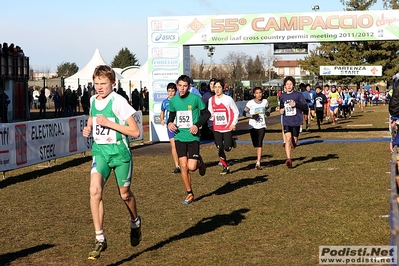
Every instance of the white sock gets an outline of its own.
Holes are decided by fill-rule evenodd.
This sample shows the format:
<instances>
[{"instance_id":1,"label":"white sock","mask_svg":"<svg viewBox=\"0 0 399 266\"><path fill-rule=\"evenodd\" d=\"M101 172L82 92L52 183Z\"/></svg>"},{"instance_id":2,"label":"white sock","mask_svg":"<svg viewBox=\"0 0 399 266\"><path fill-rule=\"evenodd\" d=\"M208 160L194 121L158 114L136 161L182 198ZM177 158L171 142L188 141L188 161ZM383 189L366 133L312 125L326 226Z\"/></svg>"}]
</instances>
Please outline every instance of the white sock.
<instances>
[{"instance_id":1,"label":"white sock","mask_svg":"<svg viewBox=\"0 0 399 266\"><path fill-rule=\"evenodd\" d=\"M105 238L103 230L98 230L100 231L95 231L96 235L96 240L100 242L104 242L105 240Z\"/></svg>"},{"instance_id":2,"label":"white sock","mask_svg":"<svg viewBox=\"0 0 399 266\"><path fill-rule=\"evenodd\" d=\"M138 215L135 220L132 220L131 218L131 228L135 228L140 226L141 222L141 221Z\"/></svg>"}]
</instances>

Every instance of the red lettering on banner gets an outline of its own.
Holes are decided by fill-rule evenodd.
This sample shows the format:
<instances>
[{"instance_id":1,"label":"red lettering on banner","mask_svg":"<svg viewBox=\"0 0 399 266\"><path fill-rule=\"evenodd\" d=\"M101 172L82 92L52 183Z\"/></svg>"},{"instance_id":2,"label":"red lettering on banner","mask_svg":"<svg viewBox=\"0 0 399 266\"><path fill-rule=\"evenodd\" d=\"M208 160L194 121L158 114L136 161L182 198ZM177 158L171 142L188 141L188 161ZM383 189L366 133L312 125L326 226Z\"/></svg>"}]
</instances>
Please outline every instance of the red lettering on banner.
<instances>
[{"instance_id":1,"label":"red lettering on banner","mask_svg":"<svg viewBox=\"0 0 399 266\"><path fill-rule=\"evenodd\" d=\"M70 133L69 150L71 152L76 152L78 147L77 146L77 122L76 118L74 118L69 120L69 129Z\"/></svg>"},{"instance_id":2,"label":"red lettering on banner","mask_svg":"<svg viewBox=\"0 0 399 266\"><path fill-rule=\"evenodd\" d=\"M26 130L26 126L25 124L15 125L15 131L16 159L16 164L19 165L26 164L27 162L27 149Z\"/></svg>"}]
</instances>

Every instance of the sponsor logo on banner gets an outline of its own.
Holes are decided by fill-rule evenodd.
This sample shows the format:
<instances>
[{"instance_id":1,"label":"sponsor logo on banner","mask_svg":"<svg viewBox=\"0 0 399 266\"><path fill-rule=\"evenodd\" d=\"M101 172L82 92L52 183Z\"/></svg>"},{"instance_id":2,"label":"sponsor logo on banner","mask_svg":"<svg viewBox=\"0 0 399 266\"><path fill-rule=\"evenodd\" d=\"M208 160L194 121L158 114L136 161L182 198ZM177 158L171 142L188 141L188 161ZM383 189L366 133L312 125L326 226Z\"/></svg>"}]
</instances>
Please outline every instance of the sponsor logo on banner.
<instances>
[{"instance_id":1,"label":"sponsor logo on banner","mask_svg":"<svg viewBox=\"0 0 399 266\"><path fill-rule=\"evenodd\" d=\"M159 113L158 115L154 115L154 123L157 124L161 124L161 119Z\"/></svg>"},{"instance_id":2,"label":"sponsor logo on banner","mask_svg":"<svg viewBox=\"0 0 399 266\"><path fill-rule=\"evenodd\" d=\"M178 42L179 40L179 34L176 32L170 32L166 33L153 33L151 36L152 42L155 43L169 43Z\"/></svg>"},{"instance_id":3,"label":"sponsor logo on banner","mask_svg":"<svg viewBox=\"0 0 399 266\"><path fill-rule=\"evenodd\" d=\"M164 79L171 80L177 80L180 75L179 71L175 70L177 71L169 70L171 71L163 70L156 70L152 72L152 78L155 80L166 80ZM163 88L166 89L166 88L167 87Z\"/></svg>"},{"instance_id":4,"label":"sponsor logo on banner","mask_svg":"<svg viewBox=\"0 0 399 266\"><path fill-rule=\"evenodd\" d=\"M152 57L155 58L175 58L179 56L179 49L176 47L158 47L152 49Z\"/></svg>"},{"instance_id":5,"label":"sponsor logo on banner","mask_svg":"<svg viewBox=\"0 0 399 266\"><path fill-rule=\"evenodd\" d=\"M166 93L153 93L153 97L154 101L158 102L162 102L164 100L168 98L168 94Z\"/></svg>"},{"instance_id":6,"label":"sponsor logo on banner","mask_svg":"<svg viewBox=\"0 0 399 266\"><path fill-rule=\"evenodd\" d=\"M154 69L158 69L162 68L163 69L178 69L180 64L178 59L154 59L153 62L153 67Z\"/></svg>"},{"instance_id":7,"label":"sponsor logo on banner","mask_svg":"<svg viewBox=\"0 0 399 266\"><path fill-rule=\"evenodd\" d=\"M56 123L58 122L49 122L51 123L39 124L32 124L31 127L31 140L35 140L42 139L57 137L65 135L62 122Z\"/></svg>"},{"instance_id":8,"label":"sponsor logo on banner","mask_svg":"<svg viewBox=\"0 0 399 266\"><path fill-rule=\"evenodd\" d=\"M166 90L168 83L172 82L170 81L155 81L157 82L153 82L152 88L154 92L165 92L168 90Z\"/></svg>"},{"instance_id":9,"label":"sponsor logo on banner","mask_svg":"<svg viewBox=\"0 0 399 266\"><path fill-rule=\"evenodd\" d=\"M151 22L151 29L155 31L176 30L180 29L179 28L179 24L178 20L154 20L152 21Z\"/></svg>"},{"instance_id":10,"label":"sponsor logo on banner","mask_svg":"<svg viewBox=\"0 0 399 266\"><path fill-rule=\"evenodd\" d=\"M205 25L200 22L196 17L192 22L187 25L186 28L187 31L197 33L203 31L205 29Z\"/></svg>"}]
</instances>

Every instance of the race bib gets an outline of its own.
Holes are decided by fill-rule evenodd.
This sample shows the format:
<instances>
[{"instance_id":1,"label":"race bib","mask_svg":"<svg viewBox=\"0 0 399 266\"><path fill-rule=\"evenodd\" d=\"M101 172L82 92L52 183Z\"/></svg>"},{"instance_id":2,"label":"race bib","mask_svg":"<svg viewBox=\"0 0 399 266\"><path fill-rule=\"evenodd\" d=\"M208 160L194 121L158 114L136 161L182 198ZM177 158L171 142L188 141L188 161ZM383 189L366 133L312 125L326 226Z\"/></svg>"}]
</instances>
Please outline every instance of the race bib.
<instances>
[{"instance_id":1,"label":"race bib","mask_svg":"<svg viewBox=\"0 0 399 266\"><path fill-rule=\"evenodd\" d=\"M296 113L296 109L295 107L291 107L289 103L285 103L287 104L284 104L285 115L288 116L295 116L297 112Z\"/></svg>"},{"instance_id":2,"label":"race bib","mask_svg":"<svg viewBox=\"0 0 399 266\"><path fill-rule=\"evenodd\" d=\"M214 119L215 125L227 125L227 117L225 112L215 112L214 115Z\"/></svg>"},{"instance_id":3,"label":"race bib","mask_svg":"<svg viewBox=\"0 0 399 266\"><path fill-rule=\"evenodd\" d=\"M190 128L193 126L192 115L192 111L190 110L186 110L188 111L178 111L176 112L177 126L179 128Z\"/></svg>"},{"instance_id":4,"label":"race bib","mask_svg":"<svg viewBox=\"0 0 399 266\"><path fill-rule=\"evenodd\" d=\"M97 123L97 118L93 116L93 137L96 143L99 144L114 144L117 142L116 131L110 128L102 126ZM115 122L115 118L106 118L109 120L113 122Z\"/></svg>"}]
</instances>

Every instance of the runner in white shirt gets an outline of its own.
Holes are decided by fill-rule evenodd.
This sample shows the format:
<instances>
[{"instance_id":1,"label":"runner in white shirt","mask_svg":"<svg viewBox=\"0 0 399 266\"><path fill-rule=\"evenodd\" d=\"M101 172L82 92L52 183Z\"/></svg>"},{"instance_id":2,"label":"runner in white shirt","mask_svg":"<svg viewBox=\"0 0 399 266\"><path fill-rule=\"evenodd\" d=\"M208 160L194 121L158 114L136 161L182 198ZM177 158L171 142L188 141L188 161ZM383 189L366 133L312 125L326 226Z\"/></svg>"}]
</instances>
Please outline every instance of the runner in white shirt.
<instances>
[{"instance_id":1,"label":"runner in white shirt","mask_svg":"<svg viewBox=\"0 0 399 266\"><path fill-rule=\"evenodd\" d=\"M265 99L263 99L263 92L261 87L256 87L252 90L255 98L252 100L248 101L244 109L244 112L247 117L250 117L249 122L249 126L250 134L253 146L256 148L257 154L257 161L255 165L255 169L262 170L260 163L262 155L263 149L263 141L265 134L266 124L265 120L266 116L270 116L270 109L268 101Z\"/></svg>"}]
</instances>

